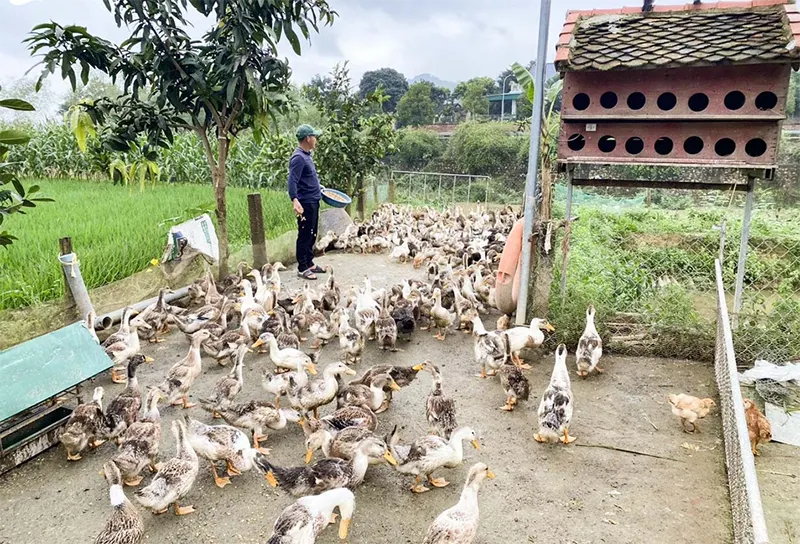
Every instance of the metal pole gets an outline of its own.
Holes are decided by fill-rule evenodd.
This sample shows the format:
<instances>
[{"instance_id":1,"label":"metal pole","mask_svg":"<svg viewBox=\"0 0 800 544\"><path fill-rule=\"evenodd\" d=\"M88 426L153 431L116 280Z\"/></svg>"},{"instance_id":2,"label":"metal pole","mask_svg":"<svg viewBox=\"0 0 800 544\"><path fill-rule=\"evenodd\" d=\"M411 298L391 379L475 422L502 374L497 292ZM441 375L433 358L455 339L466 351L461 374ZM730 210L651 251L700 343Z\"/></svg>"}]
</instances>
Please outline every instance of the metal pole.
<instances>
[{"instance_id":1,"label":"metal pole","mask_svg":"<svg viewBox=\"0 0 800 544\"><path fill-rule=\"evenodd\" d=\"M516 315L516 322L519 326L525 323L526 317L532 257L532 235L536 209L536 196L539 172L539 157L544 96L544 85L551 4L551 0L541 0L539 21L537 58L534 77L535 91L532 117L528 169L526 180L524 207L524 229L523 233L521 273Z\"/></svg>"},{"instance_id":2,"label":"metal pole","mask_svg":"<svg viewBox=\"0 0 800 544\"><path fill-rule=\"evenodd\" d=\"M567 225L571 219L571 211L573 195L572 170L570 170L567 181L566 213L565 213ZM568 248L565 248L566 253L562 259L561 280L560 291L562 302L565 298L566 292L567 269L569 253L568 252Z\"/></svg>"},{"instance_id":3,"label":"metal pole","mask_svg":"<svg viewBox=\"0 0 800 544\"><path fill-rule=\"evenodd\" d=\"M442 176L440 173L439 178L438 192L437 201L437 205L441 207L441 190L442 180Z\"/></svg>"},{"instance_id":4,"label":"metal pole","mask_svg":"<svg viewBox=\"0 0 800 544\"><path fill-rule=\"evenodd\" d=\"M726 218L722 218L720 225L720 236L719 259L720 263L724 264L725 249L726 235Z\"/></svg>"},{"instance_id":5,"label":"metal pole","mask_svg":"<svg viewBox=\"0 0 800 544\"><path fill-rule=\"evenodd\" d=\"M513 73L508 75L504 78L502 85L501 114L501 123L504 119L505 103L505 97L506 91L505 91L507 79L513 75Z\"/></svg>"},{"instance_id":6,"label":"metal pole","mask_svg":"<svg viewBox=\"0 0 800 544\"><path fill-rule=\"evenodd\" d=\"M451 203L450 205L454 207L455 205L455 195L456 179L457 179L455 175L454 174L453 178L451 196Z\"/></svg>"},{"instance_id":7,"label":"metal pole","mask_svg":"<svg viewBox=\"0 0 800 544\"><path fill-rule=\"evenodd\" d=\"M471 203L470 202L471 190L471 186L472 176L470 175L468 179L468 187L467 200L467 204Z\"/></svg>"},{"instance_id":8,"label":"metal pole","mask_svg":"<svg viewBox=\"0 0 800 544\"><path fill-rule=\"evenodd\" d=\"M751 219L754 202L754 197L755 179L750 177L748 186L742 228L739 254L735 287L734 307L732 319L734 328L738 327L738 320L742 305L743 285L747 255L748 251Z\"/></svg>"}]
</instances>

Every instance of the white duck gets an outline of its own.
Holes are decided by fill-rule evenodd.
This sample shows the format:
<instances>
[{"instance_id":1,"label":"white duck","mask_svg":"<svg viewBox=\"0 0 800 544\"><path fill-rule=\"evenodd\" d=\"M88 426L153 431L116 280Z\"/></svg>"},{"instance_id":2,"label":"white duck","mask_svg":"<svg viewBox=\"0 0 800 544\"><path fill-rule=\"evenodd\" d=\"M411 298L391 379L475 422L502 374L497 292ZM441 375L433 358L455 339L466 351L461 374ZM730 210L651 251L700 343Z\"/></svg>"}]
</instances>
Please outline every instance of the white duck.
<instances>
[{"instance_id":1,"label":"white duck","mask_svg":"<svg viewBox=\"0 0 800 544\"><path fill-rule=\"evenodd\" d=\"M186 427L183 421L175 419L172 423L172 431L177 443L176 457L170 459L164 463L153 478L149 485L135 493L138 502L143 506L152 510L154 514L165 513L172 503L175 515L184 515L194 512L194 508L190 506L181 507L179 501L189 493L195 481L199 468L199 460L194 450L188 440Z\"/></svg>"},{"instance_id":2,"label":"white duck","mask_svg":"<svg viewBox=\"0 0 800 544\"><path fill-rule=\"evenodd\" d=\"M470 469L458 503L440 514L430 526L422 544L471 544L474 540L477 531L479 520L478 493L483 482L487 478L492 479L496 477L485 463L476 463Z\"/></svg>"},{"instance_id":3,"label":"white duck","mask_svg":"<svg viewBox=\"0 0 800 544\"><path fill-rule=\"evenodd\" d=\"M229 477L220 477L217 472L216 461L225 461L228 475L235 476L254 467L253 463L257 449L251 447L249 439L245 433L234 427L226 425L217 425L211 426L193 419L188 419L188 440L196 454L210 461L213 475L217 486L221 488L230 483Z\"/></svg>"},{"instance_id":4,"label":"white duck","mask_svg":"<svg viewBox=\"0 0 800 544\"><path fill-rule=\"evenodd\" d=\"M349 322L349 318L345 310L343 311L339 319L339 339L340 347L343 351L345 355L345 362L355 364L359 362L365 346L365 337L356 329L350 326Z\"/></svg>"},{"instance_id":5,"label":"white duck","mask_svg":"<svg viewBox=\"0 0 800 544\"><path fill-rule=\"evenodd\" d=\"M539 425L539 431L534 435L534 439L544 443L560 441L565 444L575 441L576 437L569 435L569 427L572 418L574 406L569 375L566 364L567 349L564 344L560 344L555 353L555 363L550 382L542 397L538 411Z\"/></svg>"},{"instance_id":6,"label":"white duck","mask_svg":"<svg viewBox=\"0 0 800 544\"><path fill-rule=\"evenodd\" d=\"M314 362L310 356L299 350L291 348L280 349L274 334L268 333L260 336L256 342L250 347L254 349L266 343L269 349L269 355L271 360L279 369L286 370L296 370L300 364L307 369L311 374L316 374L316 370Z\"/></svg>"},{"instance_id":7,"label":"white duck","mask_svg":"<svg viewBox=\"0 0 800 544\"><path fill-rule=\"evenodd\" d=\"M480 444L474 431L468 427L462 427L454 431L448 441L438 436L429 435L418 439L409 446L397 444L396 427L389 439L390 451L398 462L397 470L404 474L411 474L416 476L411 492L421 493L429 490L420 481L424 476L433 487L444 487L450 484L442 478L433 478L431 473L440 468L454 468L462 464L464 452L462 441L468 438L476 449L480 449Z\"/></svg>"},{"instance_id":8,"label":"white duck","mask_svg":"<svg viewBox=\"0 0 800 544\"><path fill-rule=\"evenodd\" d=\"M545 319L537 318L533 318L529 327L514 327L504 332L508 338L512 362L522 368L530 368L530 366L523 363L519 353L525 348L534 348L542 345L545 339L542 329L550 331L555 331L554 327Z\"/></svg>"},{"instance_id":9,"label":"white duck","mask_svg":"<svg viewBox=\"0 0 800 544\"><path fill-rule=\"evenodd\" d=\"M353 492L345 488L339 488L326 491L322 493L301 498L291 505L284 509L274 524L273 532L266 544L314 544L316 539L335 518L334 510L338 507L341 518L339 529L339 536L343 541L347 538L355 504Z\"/></svg>"},{"instance_id":10,"label":"white duck","mask_svg":"<svg viewBox=\"0 0 800 544\"><path fill-rule=\"evenodd\" d=\"M355 321L356 329L366 338L372 340L375 335L375 322L379 316L378 304L374 299L372 295L371 283L369 278L365 278L365 286L364 291L358 295L356 306Z\"/></svg>"},{"instance_id":11,"label":"white duck","mask_svg":"<svg viewBox=\"0 0 800 544\"><path fill-rule=\"evenodd\" d=\"M274 404L276 408L280 408L280 398L288 393L290 389L289 385L290 377L297 386L305 386L308 382L308 376L305 370L305 365L302 363L298 363L296 370L282 373L272 373L268 371L264 371L262 378L262 387L264 391L275 396Z\"/></svg>"},{"instance_id":12,"label":"white duck","mask_svg":"<svg viewBox=\"0 0 800 544\"><path fill-rule=\"evenodd\" d=\"M595 309L592 304L587 308L586 315L586 325L583 333L579 341L576 351L577 374L582 377L586 376L590 373L595 370L600 373L605 371L598 366L603 350L602 341L596 329L594 321L595 315Z\"/></svg>"},{"instance_id":13,"label":"white duck","mask_svg":"<svg viewBox=\"0 0 800 544\"><path fill-rule=\"evenodd\" d=\"M486 330L479 315L475 315L472 320L474 340L474 351L476 362L481 364L481 372L477 377L484 378L496 375L498 371L506 361L509 355L509 350L508 339L503 331L494 331L490 332ZM491 373L487 374L487 367L491 368Z\"/></svg>"}]
</instances>

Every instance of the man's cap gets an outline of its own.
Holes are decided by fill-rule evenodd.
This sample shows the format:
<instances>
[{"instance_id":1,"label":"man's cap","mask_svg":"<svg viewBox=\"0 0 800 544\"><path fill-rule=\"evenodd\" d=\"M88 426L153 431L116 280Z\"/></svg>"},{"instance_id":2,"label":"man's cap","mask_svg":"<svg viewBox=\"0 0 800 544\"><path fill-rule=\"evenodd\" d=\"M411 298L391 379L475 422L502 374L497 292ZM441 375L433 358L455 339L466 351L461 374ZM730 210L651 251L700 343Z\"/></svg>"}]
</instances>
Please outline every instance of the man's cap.
<instances>
[{"instance_id":1,"label":"man's cap","mask_svg":"<svg viewBox=\"0 0 800 544\"><path fill-rule=\"evenodd\" d=\"M315 129L309 124L304 124L297 127L296 135L298 140L302 140L309 136L315 136L319 137L322 133L322 132Z\"/></svg>"}]
</instances>

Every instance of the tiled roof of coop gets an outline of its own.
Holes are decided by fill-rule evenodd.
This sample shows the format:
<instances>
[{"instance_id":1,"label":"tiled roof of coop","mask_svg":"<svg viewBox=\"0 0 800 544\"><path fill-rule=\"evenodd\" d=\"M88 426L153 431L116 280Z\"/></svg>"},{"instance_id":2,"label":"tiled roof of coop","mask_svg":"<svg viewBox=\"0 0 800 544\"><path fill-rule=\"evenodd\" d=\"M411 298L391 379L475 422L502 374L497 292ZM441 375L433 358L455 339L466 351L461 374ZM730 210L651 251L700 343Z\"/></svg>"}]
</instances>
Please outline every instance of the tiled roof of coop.
<instances>
[{"instance_id":1,"label":"tiled roof of coop","mask_svg":"<svg viewBox=\"0 0 800 544\"><path fill-rule=\"evenodd\" d=\"M639 69L726 64L747 64L769 62L797 62L800 58L800 12L794 4L784 4L784 0L752 0L741 2L719 2L696 5L663 6L656 3L654 11L647 14L641 13L641 6L613 9L569 11L557 45L556 66L559 71Z\"/></svg>"}]
</instances>

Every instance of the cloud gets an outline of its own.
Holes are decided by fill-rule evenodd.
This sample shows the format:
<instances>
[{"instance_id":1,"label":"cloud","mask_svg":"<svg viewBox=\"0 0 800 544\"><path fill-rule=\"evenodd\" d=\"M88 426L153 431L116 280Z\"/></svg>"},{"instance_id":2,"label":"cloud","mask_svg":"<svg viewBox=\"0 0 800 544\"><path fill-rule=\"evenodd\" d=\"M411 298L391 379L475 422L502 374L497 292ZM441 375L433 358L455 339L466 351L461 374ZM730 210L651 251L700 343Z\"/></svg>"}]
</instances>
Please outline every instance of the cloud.
<instances>
[{"instance_id":1,"label":"cloud","mask_svg":"<svg viewBox=\"0 0 800 544\"><path fill-rule=\"evenodd\" d=\"M364 72L383 67L394 67L409 78L422 73L430 73L444 80L461 81L477 76L494 77L516 60L524 63L534 58L536 51L539 3L527 0L344 0L331 0L331 5L339 14L332 26L320 28L319 34L312 34L310 43L303 43L303 54L297 57L285 42L280 45L281 54L289 59L294 82L307 82L312 76L329 72L336 63L348 61L353 80L356 85ZM9 4L0 0L0 78L19 77L34 63L21 42L34 25L47 20L86 26L90 31L113 41L124 39L125 31L117 28L108 12L99 0L37 0L9 0ZM618 6L623 0L554 0L549 28L551 37L547 53L552 60L555 53L555 43L567 10ZM207 26L203 20L191 17L196 27L190 32L194 36L201 34Z\"/></svg>"}]
</instances>

